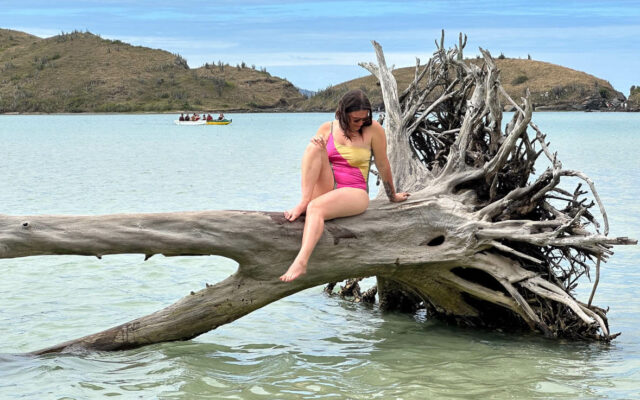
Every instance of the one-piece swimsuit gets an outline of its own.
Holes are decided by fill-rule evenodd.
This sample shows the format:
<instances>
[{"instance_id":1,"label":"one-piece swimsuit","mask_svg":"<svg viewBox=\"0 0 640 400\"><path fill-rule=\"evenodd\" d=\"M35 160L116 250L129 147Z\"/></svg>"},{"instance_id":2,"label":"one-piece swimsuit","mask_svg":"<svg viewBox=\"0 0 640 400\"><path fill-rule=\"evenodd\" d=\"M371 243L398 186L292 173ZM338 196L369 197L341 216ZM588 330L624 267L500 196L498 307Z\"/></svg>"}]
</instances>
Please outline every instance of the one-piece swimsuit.
<instances>
[{"instance_id":1,"label":"one-piece swimsuit","mask_svg":"<svg viewBox=\"0 0 640 400\"><path fill-rule=\"evenodd\" d=\"M333 132L333 123L332 121L330 135L326 145L328 156L333 172L335 184L335 188L348 187L352 187L362 189L368 192L368 179L371 162L371 149L346 145L342 145L334 141Z\"/></svg>"}]
</instances>

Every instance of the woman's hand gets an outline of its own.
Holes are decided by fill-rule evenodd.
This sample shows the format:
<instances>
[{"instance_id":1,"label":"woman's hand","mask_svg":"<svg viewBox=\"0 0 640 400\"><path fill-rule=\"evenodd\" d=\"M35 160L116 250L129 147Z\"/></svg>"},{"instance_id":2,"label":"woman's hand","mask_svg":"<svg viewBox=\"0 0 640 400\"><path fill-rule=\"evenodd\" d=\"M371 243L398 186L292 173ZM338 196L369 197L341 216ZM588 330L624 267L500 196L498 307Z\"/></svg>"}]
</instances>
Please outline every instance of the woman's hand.
<instances>
[{"instance_id":1,"label":"woman's hand","mask_svg":"<svg viewBox=\"0 0 640 400\"><path fill-rule=\"evenodd\" d=\"M314 136L311 140L311 143L318 146L323 149L326 149L326 143L323 137L319 135L318 136Z\"/></svg>"},{"instance_id":2,"label":"woman's hand","mask_svg":"<svg viewBox=\"0 0 640 400\"><path fill-rule=\"evenodd\" d=\"M405 192L396 192L391 181L384 181L383 179L383 186L385 190L387 196L390 202L402 202L406 200L410 195L409 193Z\"/></svg>"},{"instance_id":3,"label":"woman's hand","mask_svg":"<svg viewBox=\"0 0 640 400\"><path fill-rule=\"evenodd\" d=\"M407 200L410 195L410 193L405 192L401 192L399 193L395 193L393 197L391 198L390 199L391 202L402 202L406 200Z\"/></svg>"}]
</instances>

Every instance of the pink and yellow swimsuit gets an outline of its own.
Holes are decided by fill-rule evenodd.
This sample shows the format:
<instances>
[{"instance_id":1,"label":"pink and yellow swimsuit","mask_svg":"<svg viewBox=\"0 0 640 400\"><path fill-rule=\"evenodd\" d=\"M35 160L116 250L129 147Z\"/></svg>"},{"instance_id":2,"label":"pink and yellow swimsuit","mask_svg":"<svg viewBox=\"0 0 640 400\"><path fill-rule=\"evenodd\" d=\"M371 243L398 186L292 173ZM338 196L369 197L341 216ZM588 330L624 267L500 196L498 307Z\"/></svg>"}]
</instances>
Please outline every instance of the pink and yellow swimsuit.
<instances>
[{"instance_id":1,"label":"pink and yellow swimsuit","mask_svg":"<svg viewBox=\"0 0 640 400\"><path fill-rule=\"evenodd\" d=\"M371 160L371 149L344 145L334 142L333 131L333 122L331 128L331 132L326 145L329 160L334 174L335 188L348 187L360 188L368 192L368 179Z\"/></svg>"}]
</instances>

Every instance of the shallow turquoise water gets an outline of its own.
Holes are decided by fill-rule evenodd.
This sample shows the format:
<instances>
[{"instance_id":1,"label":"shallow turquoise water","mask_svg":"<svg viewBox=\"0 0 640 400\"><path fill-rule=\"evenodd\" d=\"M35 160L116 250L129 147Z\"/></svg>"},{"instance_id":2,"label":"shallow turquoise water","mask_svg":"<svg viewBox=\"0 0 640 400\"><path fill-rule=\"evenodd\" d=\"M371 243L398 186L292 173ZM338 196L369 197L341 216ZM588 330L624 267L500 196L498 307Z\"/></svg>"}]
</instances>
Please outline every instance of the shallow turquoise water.
<instances>
[{"instance_id":1,"label":"shallow turquoise water","mask_svg":"<svg viewBox=\"0 0 640 400\"><path fill-rule=\"evenodd\" d=\"M638 398L640 390L640 252L637 246L618 247L611 261L604 265L595 304L611 308L609 315L612 331L624 333L610 345L549 341L534 335L509 335L497 332L481 332L450 327L423 317L380 312L376 307L353 304L323 295L321 287L310 289L270 305L235 322L187 342L160 344L126 352L52 355L30 359L19 354L107 328L167 306L193 290L226 277L235 270L235 262L218 257L154 257L144 263L142 255L116 255L99 259L76 256L40 257L0 260L0 398L207 398L362 398ZM42 214L90 214L218 209L283 210L297 200L301 151L319 124L331 114L238 114L230 126L175 127L170 115L94 115L0 116L0 213L15 215ZM567 168L582 170L594 179L609 214L612 236L640 237L640 180L639 176L640 114L570 113L538 113L534 117ZM578 294L586 300L592 285L585 280Z\"/></svg>"}]
</instances>

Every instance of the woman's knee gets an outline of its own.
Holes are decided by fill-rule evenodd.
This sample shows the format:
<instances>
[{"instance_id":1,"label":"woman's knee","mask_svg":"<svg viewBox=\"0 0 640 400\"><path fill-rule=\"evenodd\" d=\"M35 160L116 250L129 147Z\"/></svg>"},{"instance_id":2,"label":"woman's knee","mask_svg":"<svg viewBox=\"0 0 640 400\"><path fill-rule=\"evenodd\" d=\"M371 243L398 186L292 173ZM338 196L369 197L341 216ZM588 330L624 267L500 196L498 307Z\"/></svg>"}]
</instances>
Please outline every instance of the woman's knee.
<instances>
[{"instance_id":1,"label":"woman's knee","mask_svg":"<svg viewBox=\"0 0 640 400\"><path fill-rule=\"evenodd\" d=\"M308 154L318 155L322 154L324 149L320 146L316 144L312 143L310 143L309 145L308 143L306 150L304 151Z\"/></svg>"},{"instance_id":2,"label":"woman's knee","mask_svg":"<svg viewBox=\"0 0 640 400\"><path fill-rule=\"evenodd\" d=\"M320 216L324 218L324 208L321 201L317 199L313 199L307 206L306 213L307 217L312 216Z\"/></svg>"}]
</instances>

